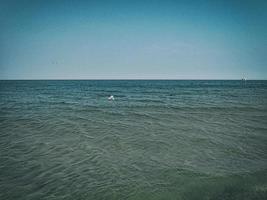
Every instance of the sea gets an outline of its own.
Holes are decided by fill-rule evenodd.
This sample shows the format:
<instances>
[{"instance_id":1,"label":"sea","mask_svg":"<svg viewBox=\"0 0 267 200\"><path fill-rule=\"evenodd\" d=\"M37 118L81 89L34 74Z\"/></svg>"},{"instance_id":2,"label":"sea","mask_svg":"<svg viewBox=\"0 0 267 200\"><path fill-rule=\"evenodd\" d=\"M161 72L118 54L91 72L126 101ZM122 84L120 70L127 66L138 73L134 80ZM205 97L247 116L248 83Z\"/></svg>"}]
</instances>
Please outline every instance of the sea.
<instances>
[{"instance_id":1,"label":"sea","mask_svg":"<svg viewBox=\"0 0 267 200\"><path fill-rule=\"evenodd\" d=\"M155 200L260 200L267 199L267 81L215 80L1 80L0 85L0 200ZM113 94L114 99L108 99Z\"/></svg>"}]
</instances>

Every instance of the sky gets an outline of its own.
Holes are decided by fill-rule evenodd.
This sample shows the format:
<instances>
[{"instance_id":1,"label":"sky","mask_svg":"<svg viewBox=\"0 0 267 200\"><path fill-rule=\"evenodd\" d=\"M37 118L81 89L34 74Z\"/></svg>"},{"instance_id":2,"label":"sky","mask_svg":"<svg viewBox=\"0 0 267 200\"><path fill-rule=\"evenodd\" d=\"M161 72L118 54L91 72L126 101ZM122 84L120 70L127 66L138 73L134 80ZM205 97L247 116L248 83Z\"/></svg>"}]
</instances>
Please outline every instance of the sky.
<instances>
[{"instance_id":1,"label":"sky","mask_svg":"<svg viewBox=\"0 0 267 200\"><path fill-rule=\"evenodd\" d=\"M208 0L204 1L152 0L97 1L31 0L0 0L0 79L240 79L244 76L248 79L267 79L267 1L255 0L248 1L244 0Z\"/></svg>"}]
</instances>

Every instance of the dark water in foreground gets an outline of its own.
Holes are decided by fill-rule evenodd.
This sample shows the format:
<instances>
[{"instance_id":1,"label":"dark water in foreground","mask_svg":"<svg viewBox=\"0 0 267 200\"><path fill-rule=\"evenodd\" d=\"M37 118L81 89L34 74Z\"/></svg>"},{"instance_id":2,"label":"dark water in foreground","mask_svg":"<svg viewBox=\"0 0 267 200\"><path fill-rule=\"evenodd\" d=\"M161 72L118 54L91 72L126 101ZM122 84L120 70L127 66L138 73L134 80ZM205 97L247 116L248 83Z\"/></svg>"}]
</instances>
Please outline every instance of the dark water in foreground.
<instances>
[{"instance_id":1,"label":"dark water in foreground","mask_svg":"<svg viewBox=\"0 0 267 200\"><path fill-rule=\"evenodd\" d=\"M96 200L100 199L115 200L125 199L136 200L208 199L212 200L229 199L267 199L267 81L97 81L0 81L0 199L6 200L13 199L25 200L38 199L83 199ZM116 100L110 101L106 98L113 94Z\"/></svg>"}]
</instances>

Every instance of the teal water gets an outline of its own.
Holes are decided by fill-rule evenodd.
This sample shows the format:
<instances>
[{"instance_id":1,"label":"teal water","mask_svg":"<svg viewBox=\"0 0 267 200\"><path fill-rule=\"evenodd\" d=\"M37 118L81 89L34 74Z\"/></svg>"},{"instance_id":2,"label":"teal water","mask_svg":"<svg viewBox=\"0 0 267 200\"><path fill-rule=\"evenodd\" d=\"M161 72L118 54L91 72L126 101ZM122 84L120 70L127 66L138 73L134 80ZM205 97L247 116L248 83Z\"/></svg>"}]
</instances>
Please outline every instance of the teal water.
<instances>
[{"instance_id":1,"label":"teal water","mask_svg":"<svg viewBox=\"0 0 267 200\"><path fill-rule=\"evenodd\" d=\"M267 81L126 81L0 81L0 199L7 200L17 199L22 200L41 199L118 200L122 199L137 200L208 199L212 200L229 199L267 199ZM110 102L107 97L114 94L115 100Z\"/></svg>"}]
</instances>

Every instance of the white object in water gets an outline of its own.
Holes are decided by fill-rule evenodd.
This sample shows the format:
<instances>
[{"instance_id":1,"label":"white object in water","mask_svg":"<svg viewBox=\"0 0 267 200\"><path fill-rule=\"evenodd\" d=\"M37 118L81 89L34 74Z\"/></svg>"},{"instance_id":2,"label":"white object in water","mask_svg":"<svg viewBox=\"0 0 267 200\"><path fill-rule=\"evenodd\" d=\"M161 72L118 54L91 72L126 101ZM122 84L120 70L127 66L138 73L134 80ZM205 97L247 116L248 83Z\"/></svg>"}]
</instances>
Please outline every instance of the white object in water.
<instances>
[{"instance_id":1,"label":"white object in water","mask_svg":"<svg viewBox=\"0 0 267 200\"><path fill-rule=\"evenodd\" d=\"M108 100L114 100L115 99L113 95L112 94L109 98L108 96Z\"/></svg>"}]
</instances>

